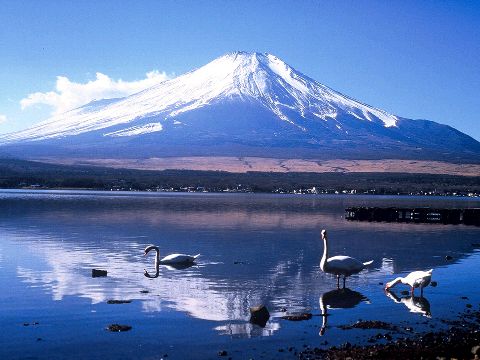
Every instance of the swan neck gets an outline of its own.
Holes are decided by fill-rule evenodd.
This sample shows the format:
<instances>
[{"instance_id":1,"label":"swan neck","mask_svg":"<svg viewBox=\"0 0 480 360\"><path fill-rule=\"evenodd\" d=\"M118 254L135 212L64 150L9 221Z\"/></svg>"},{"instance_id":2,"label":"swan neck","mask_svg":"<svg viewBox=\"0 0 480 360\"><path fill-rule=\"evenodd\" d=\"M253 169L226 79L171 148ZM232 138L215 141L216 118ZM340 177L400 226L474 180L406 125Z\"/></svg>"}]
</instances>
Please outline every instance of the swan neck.
<instances>
[{"instance_id":1,"label":"swan neck","mask_svg":"<svg viewBox=\"0 0 480 360\"><path fill-rule=\"evenodd\" d=\"M320 267L323 271L325 266L326 261L328 258L328 244L326 235L323 235L322 237L324 245L323 255L321 259L320 266Z\"/></svg>"},{"instance_id":2,"label":"swan neck","mask_svg":"<svg viewBox=\"0 0 480 360\"><path fill-rule=\"evenodd\" d=\"M390 282L388 283L388 287L392 287L401 282L401 283L405 284L404 278L402 277L398 277L396 278Z\"/></svg>"},{"instance_id":3,"label":"swan neck","mask_svg":"<svg viewBox=\"0 0 480 360\"><path fill-rule=\"evenodd\" d=\"M159 249L157 246L155 249L156 253L155 260L155 267L158 268L160 264L160 254Z\"/></svg>"}]
</instances>

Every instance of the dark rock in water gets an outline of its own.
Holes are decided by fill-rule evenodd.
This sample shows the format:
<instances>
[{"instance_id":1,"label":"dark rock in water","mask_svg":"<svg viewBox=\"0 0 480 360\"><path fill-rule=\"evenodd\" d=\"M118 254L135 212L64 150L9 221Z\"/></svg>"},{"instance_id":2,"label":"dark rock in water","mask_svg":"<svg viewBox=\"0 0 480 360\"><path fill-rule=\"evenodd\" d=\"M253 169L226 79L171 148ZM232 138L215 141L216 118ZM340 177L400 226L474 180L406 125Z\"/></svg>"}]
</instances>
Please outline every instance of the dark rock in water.
<instances>
[{"instance_id":1,"label":"dark rock in water","mask_svg":"<svg viewBox=\"0 0 480 360\"><path fill-rule=\"evenodd\" d=\"M141 290L140 293L145 294L149 293L149 290Z\"/></svg>"},{"instance_id":2,"label":"dark rock in water","mask_svg":"<svg viewBox=\"0 0 480 360\"><path fill-rule=\"evenodd\" d=\"M268 310L264 305L260 305L260 306L251 307L250 310L251 315L250 319L250 323L251 323L264 327L269 319L270 315Z\"/></svg>"},{"instance_id":3,"label":"dark rock in water","mask_svg":"<svg viewBox=\"0 0 480 360\"><path fill-rule=\"evenodd\" d=\"M472 304L466 304L467 309L468 308L472 308Z\"/></svg>"},{"instance_id":4,"label":"dark rock in water","mask_svg":"<svg viewBox=\"0 0 480 360\"><path fill-rule=\"evenodd\" d=\"M92 269L92 278L99 277L105 277L107 276L107 272L106 270Z\"/></svg>"},{"instance_id":5,"label":"dark rock in water","mask_svg":"<svg viewBox=\"0 0 480 360\"><path fill-rule=\"evenodd\" d=\"M234 261L234 264L246 264L246 262L242 261Z\"/></svg>"},{"instance_id":6,"label":"dark rock in water","mask_svg":"<svg viewBox=\"0 0 480 360\"><path fill-rule=\"evenodd\" d=\"M409 291L405 290L404 290L400 292L402 296L403 295L409 295L410 294Z\"/></svg>"},{"instance_id":7,"label":"dark rock in water","mask_svg":"<svg viewBox=\"0 0 480 360\"><path fill-rule=\"evenodd\" d=\"M294 314L282 316L281 318L286 320L293 321L299 321L308 320L312 318L312 314L310 313L301 313L299 314Z\"/></svg>"},{"instance_id":8,"label":"dark rock in water","mask_svg":"<svg viewBox=\"0 0 480 360\"><path fill-rule=\"evenodd\" d=\"M382 282L377 283L380 285L384 285L384 283Z\"/></svg>"},{"instance_id":9,"label":"dark rock in water","mask_svg":"<svg viewBox=\"0 0 480 360\"><path fill-rule=\"evenodd\" d=\"M344 325L338 326L339 328L344 330L357 329L375 329L390 330L394 331L399 329L396 326L385 322L373 320L368 320L364 321L358 321L355 323L351 325ZM379 337L383 337L382 333Z\"/></svg>"},{"instance_id":10,"label":"dark rock in water","mask_svg":"<svg viewBox=\"0 0 480 360\"><path fill-rule=\"evenodd\" d=\"M449 255L447 255L446 257L445 255L445 260L447 260L448 261L453 259L453 257Z\"/></svg>"},{"instance_id":11,"label":"dark rock in water","mask_svg":"<svg viewBox=\"0 0 480 360\"><path fill-rule=\"evenodd\" d=\"M112 332L121 332L128 331L132 329L132 327L128 325L112 324L108 326L107 329Z\"/></svg>"},{"instance_id":12,"label":"dark rock in water","mask_svg":"<svg viewBox=\"0 0 480 360\"><path fill-rule=\"evenodd\" d=\"M284 307L283 306L280 310L280 312L287 312L287 309Z\"/></svg>"},{"instance_id":13,"label":"dark rock in water","mask_svg":"<svg viewBox=\"0 0 480 360\"><path fill-rule=\"evenodd\" d=\"M466 300L468 300L468 297L466 296L462 296L461 299Z\"/></svg>"},{"instance_id":14,"label":"dark rock in water","mask_svg":"<svg viewBox=\"0 0 480 360\"><path fill-rule=\"evenodd\" d=\"M433 287L436 287L438 284L438 282L436 281L431 281L430 285Z\"/></svg>"},{"instance_id":15,"label":"dark rock in water","mask_svg":"<svg viewBox=\"0 0 480 360\"><path fill-rule=\"evenodd\" d=\"M107 304L123 304L130 303L133 301L131 300L109 300L108 299Z\"/></svg>"},{"instance_id":16,"label":"dark rock in water","mask_svg":"<svg viewBox=\"0 0 480 360\"><path fill-rule=\"evenodd\" d=\"M36 322L32 322L31 324L27 322L23 323L23 326L35 325L39 325L39 322L35 321Z\"/></svg>"},{"instance_id":17,"label":"dark rock in water","mask_svg":"<svg viewBox=\"0 0 480 360\"><path fill-rule=\"evenodd\" d=\"M226 350L222 350L218 352L218 356L227 356L228 354Z\"/></svg>"}]
</instances>

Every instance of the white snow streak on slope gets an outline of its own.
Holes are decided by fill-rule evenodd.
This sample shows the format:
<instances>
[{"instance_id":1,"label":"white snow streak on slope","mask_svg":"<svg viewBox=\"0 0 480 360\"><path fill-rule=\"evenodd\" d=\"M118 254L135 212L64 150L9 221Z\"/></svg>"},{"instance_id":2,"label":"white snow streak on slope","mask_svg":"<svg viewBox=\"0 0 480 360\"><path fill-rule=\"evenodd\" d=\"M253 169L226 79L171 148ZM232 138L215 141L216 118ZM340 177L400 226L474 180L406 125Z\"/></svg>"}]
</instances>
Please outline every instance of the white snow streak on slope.
<instances>
[{"instance_id":1,"label":"white snow streak on slope","mask_svg":"<svg viewBox=\"0 0 480 360\"><path fill-rule=\"evenodd\" d=\"M104 136L119 137L126 136L130 136L143 134L161 131L163 128L161 124L159 123L151 123L141 126L136 126L116 131L104 134Z\"/></svg>"},{"instance_id":2,"label":"white snow streak on slope","mask_svg":"<svg viewBox=\"0 0 480 360\"><path fill-rule=\"evenodd\" d=\"M0 141L12 141L24 139L35 140L68 136L128 123L148 117L157 116L160 122L168 118L209 105L215 101L232 98L245 99L253 99L277 115L280 119L306 131L304 127L294 123L285 112L286 108L313 122L315 117L323 120L336 119L339 113L351 114L361 121L375 121L372 116L381 120L386 127L395 126L398 118L381 110L362 104L302 75L273 55L253 53L236 52L225 55L196 70L189 72L174 79L165 81L136 94L105 104L91 105L73 110L53 117L29 129L1 137ZM142 134L131 130L132 126L122 131L129 136Z\"/></svg>"}]
</instances>

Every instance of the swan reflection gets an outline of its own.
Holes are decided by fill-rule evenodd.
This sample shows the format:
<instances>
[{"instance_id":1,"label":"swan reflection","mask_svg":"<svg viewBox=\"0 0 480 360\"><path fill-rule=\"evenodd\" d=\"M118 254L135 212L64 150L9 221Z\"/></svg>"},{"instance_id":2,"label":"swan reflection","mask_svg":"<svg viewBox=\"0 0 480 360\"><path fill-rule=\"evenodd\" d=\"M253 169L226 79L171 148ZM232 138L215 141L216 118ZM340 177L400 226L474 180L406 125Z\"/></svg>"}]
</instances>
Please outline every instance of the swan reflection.
<instances>
[{"instance_id":1,"label":"swan reflection","mask_svg":"<svg viewBox=\"0 0 480 360\"><path fill-rule=\"evenodd\" d=\"M144 276L148 278L157 278L159 275L159 267L157 267L155 273L153 275L149 274L149 273L145 268L144 271Z\"/></svg>"},{"instance_id":2,"label":"swan reflection","mask_svg":"<svg viewBox=\"0 0 480 360\"><path fill-rule=\"evenodd\" d=\"M364 295L356 291L354 291L348 288L342 288L330 291L329 291L321 295L319 299L319 303L322 317L322 325L319 334L321 336L325 335L327 324L327 317L330 315L327 313L327 309L342 309L353 308L362 302L362 301L366 302L370 301Z\"/></svg>"},{"instance_id":3,"label":"swan reflection","mask_svg":"<svg viewBox=\"0 0 480 360\"><path fill-rule=\"evenodd\" d=\"M415 296L409 296L401 297L397 296L394 292L390 290L385 291L386 296L393 300L396 303L402 303L408 308L410 312L415 313L421 314L422 316L431 317L431 309L429 301L423 296L419 297Z\"/></svg>"},{"instance_id":4,"label":"swan reflection","mask_svg":"<svg viewBox=\"0 0 480 360\"><path fill-rule=\"evenodd\" d=\"M144 276L148 278L157 278L159 275L160 266L161 266L169 270L184 270L191 267L195 265L195 263L179 263L177 264L162 265L158 264L156 267L155 273L152 276L145 268L144 271Z\"/></svg>"}]
</instances>

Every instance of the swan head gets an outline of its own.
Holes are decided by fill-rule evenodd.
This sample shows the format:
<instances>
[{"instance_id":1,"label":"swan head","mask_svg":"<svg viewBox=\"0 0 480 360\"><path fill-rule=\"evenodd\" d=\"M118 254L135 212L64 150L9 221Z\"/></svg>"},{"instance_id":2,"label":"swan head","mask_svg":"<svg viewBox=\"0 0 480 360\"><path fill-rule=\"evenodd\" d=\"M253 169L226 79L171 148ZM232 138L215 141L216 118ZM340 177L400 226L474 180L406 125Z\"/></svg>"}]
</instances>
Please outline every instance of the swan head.
<instances>
[{"instance_id":1,"label":"swan head","mask_svg":"<svg viewBox=\"0 0 480 360\"><path fill-rule=\"evenodd\" d=\"M322 240L326 240L327 236L326 230L324 229L322 230L321 231L321 236Z\"/></svg>"},{"instance_id":2,"label":"swan head","mask_svg":"<svg viewBox=\"0 0 480 360\"><path fill-rule=\"evenodd\" d=\"M153 245L150 245L146 247L144 251L144 256L146 256L151 250L155 250L158 251L158 247Z\"/></svg>"},{"instance_id":3,"label":"swan head","mask_svg":"<svg viewBox=\"0 0 480 360\"><path fill-rule=\"evenodd\" d=\"M388 291L389 289L397 284L402 281L402 278L401 277L397 277L397 278L391 281L386 283L385 287L385 291L386 290Z\"/></svg>"}]
</instances>

